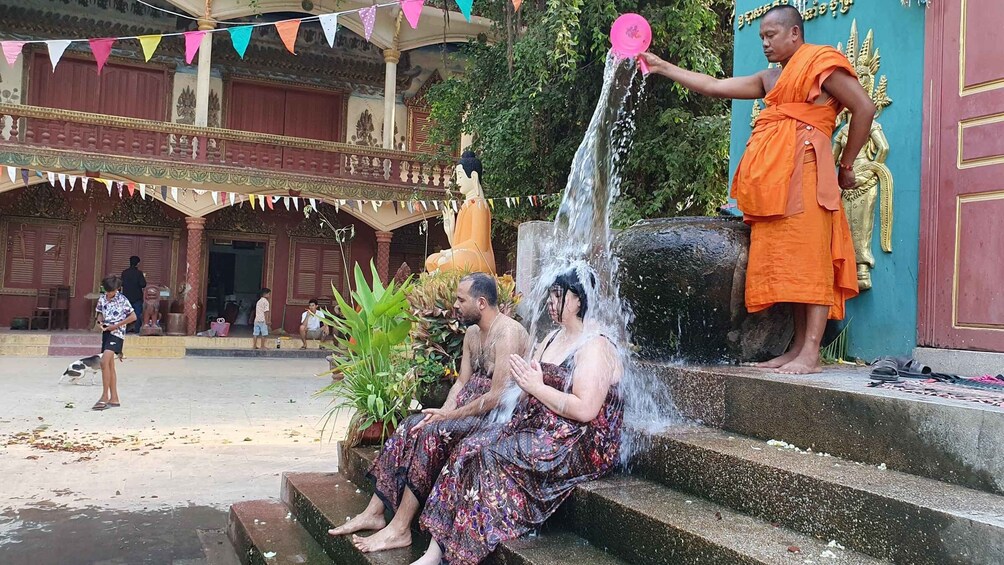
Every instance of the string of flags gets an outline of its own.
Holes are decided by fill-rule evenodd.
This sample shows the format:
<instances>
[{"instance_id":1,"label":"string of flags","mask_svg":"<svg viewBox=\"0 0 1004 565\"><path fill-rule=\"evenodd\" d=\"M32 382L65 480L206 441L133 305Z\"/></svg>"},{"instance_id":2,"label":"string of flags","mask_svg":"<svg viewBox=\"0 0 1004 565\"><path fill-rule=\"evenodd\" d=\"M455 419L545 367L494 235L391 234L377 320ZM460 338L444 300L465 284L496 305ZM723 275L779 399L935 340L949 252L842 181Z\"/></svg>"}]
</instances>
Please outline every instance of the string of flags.
<instances>
[{"instance_id":1,"label":"string of flags","mask_svg":"<svg viewBox=\"0 0 1004 565\"><path fill-rule=\"evenodd\" d=\"M217 33L227 33L236 52L243 59L251 39L252 30L256 27L274 26L287 50L295 55L295 44L301 23L318 21L330 47L334 47L339 17L351 13L357 13L363 23L365 39L369 41L373 32L378 8L399 6L412 28L416 30L426 0L393 0L364 8L266 23L241 24L230 27L148 35L107 38L30 40L10 40L0 41L0 47L8 64L13 67L26 44L35 43L46 43L53 72L69 45L78 42L87 42L96 62L98 75L107 61L116 41L137 40L140 44L145 60L149 61L165 37L182 37L185 45L185 62L191 65L206 34ZM470 22L473 0L455 0L463 16ZM517 11L523 0L512 0L513 5Z\"/></svg>"},{"instance_id":2,"label":"string of flags","mask_svg":"<svg viewBox=\"0 0 1004 565\"><path fill-rule=\"evenodd\" d=\"M154 198L159 194L161 200L167 202L169 198L177 202L191 194L196 201L208 193L214 205L243 206L246 202L253 210L266 211L282 206L288 211L299 211L307 206L316 209L320 202L334 206L339 211L342 207L354 208L361 212L368 206L377 214L384 205L391 205L396 214L403 210L412 213L451 209L456 213L464 203L464 199L417 199L395 200L359 199L339 199L277 195L249 194L138 183L59 173L34 171L35 176L48 180L49 184L70 193L78 187L86 194L88 189L88 180L103 184L109 196L116 194L120 198L133 198L138 194L141 199ZM541 207L548 201L560 198L560 193L486 198L484 203L493 210L498 206L512 207L526 205L533 207ZM13 184L19 177L27 188L30 184L31 170L7 166L7 174Z\"/></svg>"}]
</instances>

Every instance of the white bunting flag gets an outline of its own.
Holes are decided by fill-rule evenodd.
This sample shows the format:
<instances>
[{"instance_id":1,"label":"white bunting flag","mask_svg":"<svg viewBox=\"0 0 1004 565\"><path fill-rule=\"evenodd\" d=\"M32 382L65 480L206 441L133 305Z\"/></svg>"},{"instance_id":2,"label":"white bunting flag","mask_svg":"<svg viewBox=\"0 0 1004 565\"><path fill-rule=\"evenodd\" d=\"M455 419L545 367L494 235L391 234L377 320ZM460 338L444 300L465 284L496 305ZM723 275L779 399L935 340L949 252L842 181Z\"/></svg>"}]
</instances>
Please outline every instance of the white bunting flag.
<instances>
[{"instance_id":1,"label":"white bunting flag","mask_svg":"<svg viewBox=\"0 0 1004 565\"><path fill-rule=\"evenodd\" d=\"M296 211L299 211L299 200L301 200L297 197L294 197L293 199L292 197L293 205Z\"/></svg>"},{"instance_id":2,"label":"white bunting flag","mask_svg":"<svg viewBox=\"0 0 1004 565\"><path fill-rule=\"evenodd\" d=\"M89 182L89 181L86 177L81 181L81 185L83 193L86 194ZM72 191L76 183L77 177L72 177L71 182L70 191Z\"/></svg>"},{"instance_id":3,"label":"white bunting flag","mask_svg":"<svg viewBox=\"0 0 1004 565\"><path fill-rule=\"evenodd\" d=\"M16 184L17 180L17 172L15 168L8 165L7 169L8 175L11 181L11 182Z\"/></svg>"},{"instance_id":4,"label":"white bunting flag","mask_svg":"<svg viewBox=\"0 0 1004 565\"><path fill-rule=\"evenodd\" d=\"M178 203L178 188L176 187L170 187L171 196L174 201Z\"/></svg>"},{"instance_id":5,"label":"white bunting flag","mask_svg":"<svg viewBox=\"0 0 1004 565\"><path fill-rule=\"evenodd\" d=\"M312 210L317 210L317 203L315 198L309 198L310 205Z\"/></svg>"},{"instance_id":6,"label":"white bunting flag","mask_svg":"<svg viewBox=\"0 0 1004 565\"><path fill-rule=\"evenodd\" d=\"M141 198L141 199L145 200L146 198L146 191L147 185L144 183L139 183L138 186L139 191Z\"/></svg>"},{"instance_id":7,"label":"white bunting flag","mask_svg":"<svg viewBox=\"0 0 1004 565\"><path fill-rule=\"evenodd\" d=\"M231 207L235 205L236 198L236 194L230 191L229 196L229 204Z\"/></svg>"},{"instance_id":8,"label":"white bunting flag","mask_svg":"<svg viewBox=\"0 0 1004 565\"><path fill-rule=\"evenodd\" d=\"M458 211L458 205L456 200L452 200L451 202L451 206L452 206L454 212L457 213Z\"/></svg>"},{"instance_id":9,"label":"white bunting flag","mask_svg":"<svg viewBox=\"0 0 1004 565\"><path fill-rule=\"evenodd\" d=\"M333 14L325 14L319 16L319 21L322 27L322 29L330 47L334 48L334 45L338 23L337 19L338 15L337 13Z\"/></svg>"},{"instance_id":10,"label":"white bunting flag","mask_svg":"<svg viewBox=\"0 0 1004 565\"><path fill-rule=\"evenodd\" d=\"M217 192L216 191L212 191L211 193L211 197L215 206L219 204L219 197Z\"/></svg>"},{"instance_id":11,"label":"white bunting flag","mask_svg":"<svg viewBox=\"0 0 1004 565\"><path fill-rule=\"evenodd\" d=\"M49 184L55 187L56 185L55 174L51 172L46 173Z\"/></svg>"},{"instance_id":12,"label":"white bunting flag","mask_svg":"<svg viewBox=\"0 0 1004 565\"><path fill-rule=\"evenodd\" d=\"M64 173L59 173L58 175L57 173L58 183L65 188L63 189L71 188L73 187L66 187L67 177L68 176Z\"/></svg>"},{"instance_id":13,"label":"white bunting flag","mask_svg":"<svg viewBox=\"0 0 1004 565\"><path fill-rule=\"evenodd\" d=\"M283 197L283 202L287 211L291 211L290 201L290 197L286 196L288 197Z\"/></svg>"},{"instance_id":14,"label":"white bunting flag","mask_svg":"<svg viewBox=\"0 0 1004 565\"><path fill-rule=\"evenodd\" d=\"M258 202L260 206L261 209L264 210L266 206L265 201L265 196L263 195L258 195Z\"/></svg>"},{"instance_id":15,"label":"white bunting flag","mask_svg":"<svg viewBox=\"0 0 1004 565\"><path fill-rule=\"evenodd\" d=\"M47 46L52 69L53 73L55 70L57 65L67 48L72 42L71 40L50 40L45 42Z\"/></svg>"}]
</instances>

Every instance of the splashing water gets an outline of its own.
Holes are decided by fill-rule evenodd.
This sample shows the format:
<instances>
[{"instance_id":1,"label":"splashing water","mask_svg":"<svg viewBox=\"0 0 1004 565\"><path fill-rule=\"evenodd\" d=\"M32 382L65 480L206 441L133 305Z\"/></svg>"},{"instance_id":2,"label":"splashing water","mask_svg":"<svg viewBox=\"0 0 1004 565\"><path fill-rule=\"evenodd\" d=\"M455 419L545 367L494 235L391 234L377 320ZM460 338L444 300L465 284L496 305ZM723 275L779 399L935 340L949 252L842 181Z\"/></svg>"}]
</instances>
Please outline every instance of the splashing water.
<instances>
[{"instance_id":1,"label":"splashing water","mask_svg":"<svg viewBox=\"0 0 1004 565\"><path fill-rule=\"evenodd\" d=\"M620 300L616 275L618 262L612 251L611 211L621 185L620 166L630 147L635 127L633 111L629 102L638 77L638 96L643 95L645 82L632 60L621 59L608 52L601 95L585 135L576 153L554 226L553 237L543 245L541 256L547 259L532 289L520 305L520 316L530 322L530 340L540 339L544 334L539 326L550 321L546 309L550 285L559 274L575 269L586 291L589 310L587 326L580 341L602 334L613 341L625 371L620 385L625 404L626 431L622 441L621 460L627 462L633 453L644 447L646 434L663 429L678 418L675 407L664 385L646 372L636 370L630 360L628 325L632 317L630 309ZM523 391L513 383L506 392L495 414L495 421L508 421Z\"/></svg>"}]
</instances>

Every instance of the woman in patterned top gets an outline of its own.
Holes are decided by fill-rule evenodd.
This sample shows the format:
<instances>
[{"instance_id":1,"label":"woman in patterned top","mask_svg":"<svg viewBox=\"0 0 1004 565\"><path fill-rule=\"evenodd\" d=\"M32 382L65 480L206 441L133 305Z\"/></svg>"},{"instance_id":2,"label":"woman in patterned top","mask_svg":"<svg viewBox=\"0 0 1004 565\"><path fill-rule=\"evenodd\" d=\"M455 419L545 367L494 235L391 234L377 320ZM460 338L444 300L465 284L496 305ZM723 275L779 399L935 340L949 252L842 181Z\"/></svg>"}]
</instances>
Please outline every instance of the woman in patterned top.
<instances>
[{"instance_id":1,"label":"woman in patterned top","mask_svg":"<svg viewBox=\"0 0 1004 565\"><path fill-rule=\"evenodd\" d=\"M437 565L444 560L451 565L473 565L481 562L502 542L523 536L551 516L578 484L609 474L618 461L623 410L619 384L624 368L612 342L584 319L588 309L587 293L575 270L559 275L550 289L549 314L561 327L536 348L529 364L519 355L511 355L511 372L523 395L509 422L468 436L451 454L428 499L419 524L433 537L428 550L414 565Z\"/></svg>"},{"instance_id":2,"label":"woman in patterned top","mask_svg":"<svg viewBox=\"0 0 1004 565\"><path fill-rule=\"evenodd\" d=\"M121 406L117 390L117 376L114 364L115 355L121 356L125 331L124 328L138 319L129 300L121 293L122 281L119 276L111 275L102 280L102 293L96 305L97 322L102 331L101 361L103 389L102 398L91 408L98 411Z\"/></svg>"}]
</instances>

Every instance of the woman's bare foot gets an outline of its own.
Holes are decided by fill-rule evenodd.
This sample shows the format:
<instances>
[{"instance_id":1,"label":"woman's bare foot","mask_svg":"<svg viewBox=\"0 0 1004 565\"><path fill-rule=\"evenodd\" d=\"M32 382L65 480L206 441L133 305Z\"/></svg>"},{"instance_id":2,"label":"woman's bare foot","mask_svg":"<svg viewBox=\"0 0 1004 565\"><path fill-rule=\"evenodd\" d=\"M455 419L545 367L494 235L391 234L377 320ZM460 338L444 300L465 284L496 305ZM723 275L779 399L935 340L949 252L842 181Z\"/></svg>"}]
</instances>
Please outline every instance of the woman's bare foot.
<instances>
[{"instance_id":1,"label":"woman's bare foot","mask_svg":"<svg viewBox=\"0 0 1004 565\"><path fill-rule=\"evenodd\" d=\"M777 369L794 360L797 356L797 349L792 349L784 354L768 361L755 364L754 367L760 368Z\"/></svg>"},{"instance_id":2,"label":"woman's bare foot","mask_svg":"<svg viewBox=\"0 0 1004 565\"><path fill-rule=\"evenodd\" d=\"M361 551L365 553L382 551L392 549L411 546L412 540L409 526L402 530L396 528L386 527L369 537L353 536L352 540L354 545Z\"/></svg>"},{"instance_id":3,"label":"woman's bare foot","mask_svg":"<svg viewBox=\"0 0 1004 565\"><path fill-rule=\"evenodd\" d=\"M442 551L437 542L433 538L430 542L429 547L422 557L412 563L411 565L440 565L443 555Z\"/></svg>"},{"instance_id":4,"label":"woman's bare foot","mask_svg":"<svg viewBox=\"0 0 1004 565\"><path fill-rule=\"evenodd\" d=\"M329 530L328 533L333 536L344 535L366 530L383 530L386 526L386 521L382 512L379 515L364 513L358 515L341 526Z\"/></svg>"},{"instance_id":5,"label":"woman's bare foot","mask_svg":"<svg viewBox=\"0 0 1004 565\"><path fill-rule=\"evenodd\" d=\"M797 357L776 370L776 373L798 375L820 373L822 370L818 353L814 354L804 354Z\"/></svg>"}]
</instances>

